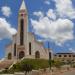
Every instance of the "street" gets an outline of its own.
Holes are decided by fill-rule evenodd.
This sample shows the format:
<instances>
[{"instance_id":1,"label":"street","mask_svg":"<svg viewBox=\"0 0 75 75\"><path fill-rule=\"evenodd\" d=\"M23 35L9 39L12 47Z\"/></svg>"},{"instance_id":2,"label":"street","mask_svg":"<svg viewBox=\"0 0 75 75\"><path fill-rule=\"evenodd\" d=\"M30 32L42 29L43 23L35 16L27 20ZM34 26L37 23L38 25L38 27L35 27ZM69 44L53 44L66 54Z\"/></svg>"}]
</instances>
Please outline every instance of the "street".
<instances>
[{"instance_id":1,"label":"street","mask_svg":"<svg viewBox=\"0 0 75 75\"><path fill-rule=\"evenodd\" d=\"M68 72L66 72L60 75L75 75L75 70Z\"/></svg>"}]
</instances>

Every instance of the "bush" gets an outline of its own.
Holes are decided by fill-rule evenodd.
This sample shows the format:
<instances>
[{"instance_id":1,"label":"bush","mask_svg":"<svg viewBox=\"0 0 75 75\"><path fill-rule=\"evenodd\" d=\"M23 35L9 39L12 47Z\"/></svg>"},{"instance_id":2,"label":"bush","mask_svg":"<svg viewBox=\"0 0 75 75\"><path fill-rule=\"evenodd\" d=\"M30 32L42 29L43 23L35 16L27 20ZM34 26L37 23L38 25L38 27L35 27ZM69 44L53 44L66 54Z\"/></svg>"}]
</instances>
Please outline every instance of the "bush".
<instances>
[{"instance_id":1,"label":"bush","mask_svg":"<svg viewBox=\"0 0 75 75\"><path fill-rule=\"evenodd\" d=\"M64 65L64 63L58 60L56 61L54 61L53 66L57 68L61 68L62 65Z\"/></svg>"},{"instance_id":2,"label":"bush","mask_svg":"<svg viewBox=\"0 0 75 75\"><path fill-rule=\"evenodd\" d=\"M22 61L15 64L13 66L9 71L9 72L13 72L26 71L31 71L32 69L36 70L40 69L44 69L49 67L49 63L48 60L40 59L26 59L22 60Z\"/></svg>"},{"instance_id":3,"label":"bush","mask_svg":"<svg viewBox=\"0 0 75 75\"><path fill-rule=\"evenodd\" d=\"M73 64L72 67L75 68L75 64Z\"/></svg>"},{"instance_id":4,"label":"bush","mask_svg":"<svg viewBox=\"0 0 75 75\"><path fill-rule=\"evenodd\" d=\"M40 59L23 59L25 60L21 61L22 66L24 64L28 64L32 65L32 69L36 70L46 68L50 67L49 66L49 64L48 60Z\"/></svg>"}]
</instances>

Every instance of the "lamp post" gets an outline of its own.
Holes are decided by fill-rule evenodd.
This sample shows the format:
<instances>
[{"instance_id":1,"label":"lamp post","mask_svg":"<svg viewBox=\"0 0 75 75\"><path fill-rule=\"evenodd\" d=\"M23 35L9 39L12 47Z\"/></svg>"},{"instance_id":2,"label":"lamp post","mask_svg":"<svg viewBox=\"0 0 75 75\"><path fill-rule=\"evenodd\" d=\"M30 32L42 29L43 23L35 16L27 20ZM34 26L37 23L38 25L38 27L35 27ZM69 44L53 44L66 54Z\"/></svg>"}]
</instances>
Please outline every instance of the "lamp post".
<instances>
[{"instance_id":1,"label":"lamp post","mask_svg":"<svg viewBox=\"0 0 75 75\"><path fill-rule=\"evenodd\" d=\"M50 47L50 43L48 41L48 45L49 55L49 61L50 71L51 69L51 54Z\"/></svg>"}]
</instances>

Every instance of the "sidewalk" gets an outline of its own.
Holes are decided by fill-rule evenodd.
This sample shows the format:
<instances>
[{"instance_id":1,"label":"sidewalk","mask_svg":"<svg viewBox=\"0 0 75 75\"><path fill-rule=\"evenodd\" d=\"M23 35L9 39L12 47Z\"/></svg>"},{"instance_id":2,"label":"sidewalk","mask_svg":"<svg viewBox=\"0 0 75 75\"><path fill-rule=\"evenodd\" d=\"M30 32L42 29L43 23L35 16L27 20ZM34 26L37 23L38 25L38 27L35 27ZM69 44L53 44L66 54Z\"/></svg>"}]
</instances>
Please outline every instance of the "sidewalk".
<instances>
[{"instance_id":1,"label":"sidewalk","mask_svg":"<svg viewBox=\"0 0 75 75\"><path fill-rule=\"evenodd\" d=\"M68 69L70 70L65 69L61 70L63 69L56 70L56 71L43 73L42 75L64 75L65 73L69 73L73 72L74 74L75 75L75 69L73 68Z\"/></svg>"}]
</instances>

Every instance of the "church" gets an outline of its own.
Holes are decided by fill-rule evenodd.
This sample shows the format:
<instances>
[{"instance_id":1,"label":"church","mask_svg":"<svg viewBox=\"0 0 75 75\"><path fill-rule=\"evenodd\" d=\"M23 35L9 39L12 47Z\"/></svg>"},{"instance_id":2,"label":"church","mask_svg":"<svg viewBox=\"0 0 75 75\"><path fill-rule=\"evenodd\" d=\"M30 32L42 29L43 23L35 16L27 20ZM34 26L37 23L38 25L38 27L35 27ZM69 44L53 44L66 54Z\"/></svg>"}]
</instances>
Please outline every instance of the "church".
<instances>
[{"instance_id":1,"label":"church","mask_svg":"<svg viewBox=\"0 0 75 75\"><path fill-rule=\"evenodd\" d=\"M19 10L18 17L18 27L17 34L13 35L13 39L12 43L6 46L6 54L5 58L10 60L13 59L17 59L28 58L37 59L35 58L42 59L49 59L49 49L44 48L43 42L40 42L36 40L34 34L30 32L28 32L28 13L26 7L25 1L23 0Z\"/></svg>"}]
</instances>

